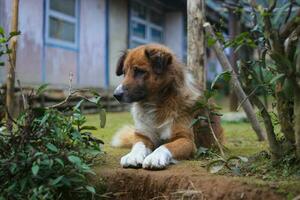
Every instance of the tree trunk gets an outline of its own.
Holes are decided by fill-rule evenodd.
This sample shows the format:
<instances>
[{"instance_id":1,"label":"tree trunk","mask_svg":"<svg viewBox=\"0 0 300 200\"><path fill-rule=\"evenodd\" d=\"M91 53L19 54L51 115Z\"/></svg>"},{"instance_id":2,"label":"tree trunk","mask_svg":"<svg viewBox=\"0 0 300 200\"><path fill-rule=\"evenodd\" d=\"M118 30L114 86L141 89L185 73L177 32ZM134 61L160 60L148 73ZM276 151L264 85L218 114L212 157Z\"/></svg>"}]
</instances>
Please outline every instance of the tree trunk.
<instances>
[{"instance_id":1,"label":"tree trunk","mask_svg":"<svg viewBox=\"0 0 300 200\"><path fill-rule=\"evenodd\" d=\"M229 20L228 24L229 30L229 37L230 39L234 39L236 36L240 34L241 30L240 20L240 16L236 11L235 13L235 8L231 8L233 7L229 8ZM231 87L230 89L229 104L230 111L235 112L237 111L238 105L238 100L237 96L234 91L234 88ZM230 62L232 67L236 74L237 73L238 73L237 65L238 57L238 52L235 52L233 48L231 48L230 58ZM233 2L238 3L238 1L236 0Z\"/></svg>"},{"instance_id":2,"label":"tree trunk","mask_svg":"<svg viewBox=\"0 0 300 200\"><path fill-rule=\"evenodd\" d=\"M294 129L295 137L296 151L296 155L299 161L300 159L300 92L299 94L300 86L300 80L299 76L297 77L296 78L296 84L294 88L294 117L295 115L294 122ZM296 70L296 74L300 74L300 55L298 55L297 58ZM298 49L300 48L300 44L299 42Z\"/></svg>"},{"instance_id":3,"label":"tree trunk","mask_svg":"<svg viewBox=\"0 0 300 200\"><path fill-rule=\"evenodd\" d=\"M289 99L284 96L281 83L277 83L276 88L276 92L275 90L276 96L278 118L281 129L281 131L284 135L288 142L290 142L292 145L295 141L295 138L293 126L293 107L290 99ZM294 98L296 94L300 92L298 91L299 92L295 92L294 96Z\"/></svg>"},{"instance_id":4,"label":"tree trunk","mask_svg":"<svg viewBox=\"0 0 300 200\"><path fill-rule=\"evenodd\" d=\"M275 160L281 157L281 149L279 144L276 138L275 132L274 131L274 127L272 123L272 120L269 114L267 109L257 96L253 96L249 98L251 98L253 102L257 107L260 111L266 128L267 136L270 149L271 153L272 159Z\"/></svg>"},{"instance_id":5,"label":"tree trunk","mask_svg":"<svg viewBox=\"0 0 300 200\"><path fill-rule=\"evenodd\" d=\"M196 79L201 90L206 90L206 72L205 68L206 56L205 39L203 26L205 13L205 0L188 0L187 2L188 26L187 34L188 44L188 48L187 65L189 69L193 72L195 79Z\"/></svg>"},{"instance_id":6,"label":"tree trunk","mask_svg":"<svg viewBox=\"0 0 300 200\"><path fill-rule=\"evenodd\" d=\"M8 130L12 130L12 122L9 117L8 115L10 114L14 114L14 107L15 107L14 103L15 97L14 99L15 81L15 77L16 57L17 37L16 36L11 39L9 48L12 50L11 54L7 55L9 56L9 61L7 77L6 90L6 104L9 114L8 112L6 117L7 121L7 124ZM18 16L19 0L13 0L12 9L11 30L11 32L17 32L18 30Z\"/></svg>"},{"instance_id":7,"label":"tree trunk","mask_svg":"<svg viewBox=\"0 0 300 200\"><path fill-rule=\"evenodd\" d=\"M241 86L236 73L233 70L225 54L224 53L220 43L218 42L210 24L205 22L204 26L206 33L215 40L216 40L215 45L214 43L213 48L224 70L232 71L231 72L231 84L238 98L239 102L243 101L242 106L251 124L253 129L257 135L259 141L263 141L266 137L257 119L253 108L249 100Z\"/></svg>"}]
</instances>

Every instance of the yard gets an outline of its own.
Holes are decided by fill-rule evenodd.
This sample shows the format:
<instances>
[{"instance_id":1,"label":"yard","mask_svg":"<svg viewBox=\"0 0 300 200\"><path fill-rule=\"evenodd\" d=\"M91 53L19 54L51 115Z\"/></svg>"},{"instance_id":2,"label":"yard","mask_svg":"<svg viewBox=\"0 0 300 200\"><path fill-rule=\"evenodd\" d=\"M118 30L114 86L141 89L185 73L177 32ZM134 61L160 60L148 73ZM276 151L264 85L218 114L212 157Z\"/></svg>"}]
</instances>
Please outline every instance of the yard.
<instances>
[{"instance_id":1,"label":"yard","mask_svg":"<svg viewBox=\"0 0 300 200\"><path fill-rule=\"evenodd\" d=\"M55 200L60 199L213 199L281 199L300 200L300 0L249 1L221 0L157 0L153 1L131 0L92 0L88 1L72 0L65 1L51 0L36 1L0 0L0 200L29 199ZM133 103L135 125L142 134L133 134L134 145L129 155L119 160L131 150L123 148L112 148L110 143L115 132L124 125L134 123L124 103ZM154 148L160 141L168 141L166 145ZM191 159L179 161L173 166L173 159ZM220 124L224 127L225 141L223 146L223 133ZM195 140L191 136L191 125L194 129ZM194 155L194 141L198 149ZM210 148L199 147L198 143Z\"/></svg>"},{"instance_id":2,"label":"yard","mask_svg":"<svg viewBox=\"0 0 300 200\"><path fill-rule=\"evenodd\" d=\"M104 148L105 154L103 157L101 167L95 167L95 171L98 176L92 178L93 182L96 182L96 189L107 198L129 198L142 199L141 194L145 198L150 198L160 199L176 197L199 198L231 198L262 199L266 198L273 199L282 199L286 198L291 199L299 194L300 190L299 174L295 174L291 175L289 170L279 167L266 165L270 158L264 157L268 149L266 142L258 142L254 133L249 124L244 122L238 123L223 123L226 136L227 157L234 156L244 156L249 158L249 162L241 165L240 168L241 173L237 175L229 170L223 170L217 175L209 174L204 167L210 162L217 158L208 156L195 160L183 161L176 165L170 167L166 170L153 172L141 169L122 169L119 164L120 157L129 151L129 149L117 149L110 147L110 141L115 131L123 125L133 123L129 113L107 113L107 123L105 128L94 131L94 134L105 142ZM87 115L88 125L98 126L98 115ZM217 190L219 186L223 190ZM277 177L273 175L277 173Z\"/></svg>"}]
</instances>

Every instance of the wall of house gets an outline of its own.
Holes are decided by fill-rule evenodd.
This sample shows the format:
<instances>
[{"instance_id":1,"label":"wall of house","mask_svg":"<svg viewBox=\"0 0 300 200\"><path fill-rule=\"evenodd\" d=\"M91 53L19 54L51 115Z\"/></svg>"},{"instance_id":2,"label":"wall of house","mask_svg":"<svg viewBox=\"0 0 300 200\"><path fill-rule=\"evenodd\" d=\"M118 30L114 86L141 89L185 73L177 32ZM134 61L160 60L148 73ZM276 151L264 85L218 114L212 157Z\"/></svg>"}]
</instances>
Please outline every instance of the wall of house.
<instances>
[{"instance_id":1,"label":"wall of house","mask_svg":"<svg viewBox=\"0 0 300 200\"><path fill-rule=\"evenodd\" d=\"M79 43L78 48L74 49L65 48L60 46L48 44L44 42L44 0L27 0L25 1L20 1L20 21L19 25L22 33L18 40L17 75L24 85L31 85L40 84L46 82L58 87L67 85L69 81L69 73L73 72L73 85L76 87L100 87L104 88L108 86L112 88L119 84L122 77L115 76L115 70L118 59L124 50L128 48L128 5L129 0L80 0L79 35ZM165 44L173 50L181 60L183 53L183 21L182 12L167 12L165 16ZM5 27L8 31L9 20L11 9L11 0L0 0L0 25ZM0 81L5 79L5 70L0 69ZM106 22L108 22L108 30L106 30ZM105 35L108 33L108 41ZM105 47L108 43L108 49ZM105 4L109 2L108 6Z\"/></svg>"},{"instance_id":2,"label":"wall of house","mask_svg":"<svg viewBox=\"0 0 300 200\"><path fill-rule=\"evenodd\" d=\"M21 34L18 38L17 59L16 72L17 78L21 80L22 85L27 85L38 84L42 82L42 71L43 33L43 9L44 5L42 0L28 0L26 1L20 1L19 10L19 30L21 30Z\"/></svg>"},{"instance_id":3,"label":"wall of house","mask_svg":"<svg viewBox=\"0 0 300 200\"><path fill-rule=\"evenodd\" d=\"M165 15L165 45L166 45L171 49L172 49L179 59L182 61L183 55L183 40L184 36L183 32L184 28L183 17L183 13L179 11L175 11L177 12L167 12Z\"/></svg>"},{"instance_id":4,"label":"wall of house","mask_svg":"<svg viewBox=\"0 0 300 200\"><path fill-rule=\"evenodd\" d=\"M105 87L105 13L105 0L90 0L88 1L80 0L80 4L79 9L80 9L78 33L79 41L78 47L75 49L64 48L59 46L51 45L46 44L45 51L45 65L44 63L45 71L44 78L45 82L57 85L65 85L69 83L69 74L73 73L73 85L76 87Z\"/></svg>"},{"instance_id":5,"label":"wall of house","mask_svg":"<svg viewBox=\"0 0 300 200\"><path fill-rule=\"evenodd\" d=\"M105 69L106 61L105 63L106 49L106 39L105 22L106 18L105 14L106 4L105 0L81 0L80 30L80 45L79 68L79 82L80 86L105 87Z\"/></svg>"},{"instance_id":6,"label":"wall of house","mask_svg":"<svg viewBox=\"0 0 300 200\"><path fill-rule=\"evenodd\" d=\"M68 84L70 71L74 74L73 83L74 87L105 87L105 9L105 0L79 0L79 7L80 11L79 20L79 43L78 48L74 49L65 48L62 46L50 44L44 42L44 0L27 0L25 1L20 1L19 12L19 28L22 33L18 38L17 61L17 78L20 79L23 85L35 85L44 82L49 83L56 87L61 87ZM1 26L4 26L7 31L11 12L11 0L0 0L0 6ZM0 80L4 81L4 73L3 68L0 72Z\"/></svg>"},{"instance_id":7,"label":"wall of house","mask_svg":"<svg viewBox=\"0 0 300 200\"><path fill-rule=\"evenodd\" d=\"M115 74L116 66L118 59L122 53L122 50L126 50L128 47L128 0L109 0L109 71L110 87L114 87L119 84L122 78L123 77L117 77Z\"/></svg>"}]
</instances>

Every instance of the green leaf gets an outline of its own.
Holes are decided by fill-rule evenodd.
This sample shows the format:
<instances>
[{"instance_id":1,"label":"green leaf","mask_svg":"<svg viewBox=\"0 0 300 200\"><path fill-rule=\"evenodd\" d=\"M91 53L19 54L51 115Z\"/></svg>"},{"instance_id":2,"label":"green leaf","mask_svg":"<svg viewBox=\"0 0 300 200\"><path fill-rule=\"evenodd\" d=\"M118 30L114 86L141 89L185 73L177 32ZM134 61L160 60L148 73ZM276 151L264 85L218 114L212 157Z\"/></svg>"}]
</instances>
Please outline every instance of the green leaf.
<instances>
[{"instance_id":1,"label":"green leaf","mask_svg":"<svg viewBox=\"0 0 300 200\"><path fill-rule=\"evenodd\" d=\"M96 104L98 104L101 98L102 97L96 96L98 97L94 97L87 100L90 102Z\"/></svg>"},{"instance_id":2,"label":"green leaf","mask_svg":"<svg viewBox=\"0 0 300 200\"><path fill-rule=\"evenodd\" d=\"M79 157L72 155L70 156L68 156L68 160L72 163L77 164L81 164L81 159Z\"/></svg>"},{"instance_id":3,"label":"green leaf","mask_svg":"<svg viewBox=\"0 0 300 200\"><path fill-rule=\"evenodd\" d=\"M10 32L9 34L11 37L16 36L21 34L21 31L13 31L15 32Z\"/></svg>"},{"instance_id":4,"label":"green leaf","mask_svg":"<svg viewBox=\"0 0 300 200\"><path fill-rule=\"evenodd\" d=\"M241 171L239 167L231 167L231 171L234 172L232 173L238 176L242 175L241 174Z\"/></svg>"},{"instance_id":5,"label":"green leaf","mask_svg":"<svg viewBox=\"0 0 300 200\"><path fill-rule=\"evenodd\" d=\"M16 171L17 167L16 163L12 163L9 169L12 174L14 174Z\"/></svg>"},{"instance_id":6,"label":"green leaf","mask_svg":"<svg viewBox=\"0 0 300 200\"><path fill-rule=\"evenodd\" d=\"M90 89L92 90L89 90L94 96L99 97L100 97L100 94L94 89Z\"/></svg>"},{"instance_id":7,"label":"green leaf","mask_svg":"<svg viewBox=\"0 0 300 200\"><path fill-rule=\"evenodd\" d=\"M209 170L210 173L216 173L223 169L224 168L224 164L219 164L221 165L215 165L210 167Z\"/></svg>"},{"instance_id":8,"label":"green leaf","mask_svg":"<svg viewBox=\"0 0 300 200\"><path fill-rule=\"evenodd\" d=\"M33 175L36 176L38 174L39 170L39 166L37 165L33 165L31 169Z\"/></svg>"},{"instance_id":9,"label":"green leaf","mask_svg":"<svg viewBox=\"0 0 300 200\"><path fill-rule=\"evenodd\" d=\"M34 157L36 157L40 156L44 154L43 152L36 152L34 155Z\"/></svg>"},{"instance_id":10,"label":"green leaf","mask_svg":"<svg viewBox=\"0 0 300 200\"><path fill-rule=\"evenodd\" d=\"M0 33L1 35L5 35L5 33L4 28L0 26Z\"/></svg>"},{"instance_id":11,"label":"green leaf","mask_svg":"<svg viewBox=\"0 0 300 200\"><path fill-rule=\"evenodd\" d=\"M6 54L8 54L12 53L12 50L11 49L7 49L6 52Z\"/></svg>"},{"instance_id":12,"label":"green leaf","mask_svg":"<svg viewBox=\"0 0 300 200\"><path fill-rule=\"evenodd\" d=\"M64 177L63 175L61 176L60 176L53 180L51 180L50 185L54 185L53 186L58 184Z\"/></svg>"},{"instance_id":13,"label":"green leaf","mask_svg":"<svg viewBox=\"0 0 300 200\"><path fill-rule=\"evenodd\" d=\"M190 125L190 129L192 127L200 121L198 118L194 118L196 119L193 119Z\"/></svg>"},{"instance_id":14,"label":"green leaf","mask_svg":"<svg viewBox=\"0 0 300 200\"><path fill-rule=\"evenodd\" d=\"M198 117L192 120L190 127L194 126L194 125L202 120L207 121L208 118L204 116L198 116Z\"/></svg>"},{"instance_id":15,"label":"green leaf","mask_svg":"<svg viewBox=\"0 0 300 200\"><path fill-rule=\"evenodd\" d=\"M79 109L81 105L84 101L84 99L81 100L75 105L74 110L79 110Z\"/></svg>"},{"instance_id":16,"label":"green leaf","mask_svg":"<svg viewBox=\"0 0 300 200\"><path fill-rule=\"evenodd\" d=\"M100 127L103 128L105 127L106 123L106 113L105 109L101 108L99 112L100 116Z\"/></svg>"},{"instance_id":17,"label":"green leaf","mask_svg":"<svg viewBox=\"0 0 300 200\"><path fill-rule=\"evenodd\" d=\"M207 44L208 48L212 47L216 42L217 40L211 37L208 37L207 40Z\"/></svg>"},{"instance_id":18,"label":"green leaf","mask_svg":"<svg viewBox=\"0 0 300 200\"><path fill-rule=\"evenodd\" d=\"M86 189L93 194L97 193L96 192L95 188L92 186L85 186Z\"/></svg>"},{"instance_id":19,"label":"green leaf","mask_svg":"<svg viewBox=\"0 0 300 200\"><path fill-rule=\"evenodd\" d=\"M41 120L40 123L40 125L44 125L47 120L48 120L49 116L49 114L45 114Z\"/></svg>"},{"instance_id":20,"label":"green leaf","mask_svg":"<svg viewBox=\"0 0 300 200\"><path fill-rule=\"evenodd\" d=\"M285 70L287 69L292 70L293 68L293 66L291 62L287 57L287 56L281 54L276 52L272 52L270 55L270 58L271 56L272 60L274 60L276 65L279 70Z\"/></svg>"},{"instance_id":21,"label":"green leaf","mask_svg":"<svg viewBox=\"0 0 300 200\"><path fill-rule=\"evenodd\" d=\"M227 161L228 162L232 160L239 160L243 162L248 162L248 158L241 156L232 156L228 158Z\"/></svg>"},{"instance_id":22,"label":"green leaf","mask_svg":"<svg viewBox=\"0 0 300 200\"><path fill-rule=\"evenodd\" d=\"M58 158L53 159L58 163L63 167L64 167L64 163L62 159Z\"/></svg>"},{"instance_id":23,"label":"green leaf","mask_svg":"<svg viewBox=\"0 0 300 200\"><path fill-rule=\"evenodd\" d=\"M208 155L209 151L209 149L204 147L202 147L200 146L197 151L196 153L196 157L199 157L203 155Z\"/></svg>"},{"instance_id":24,"label":"green leaf","mask_svg":"<svg viewBox=\"0 0 300 200\"><path fill-rule=\"evenodd\" d=\"M2 43L2 44L7 42L7 40L4 36L3 38L0 38L0 43Z\"/></svg>"},{"instance_id":25,"label":"green leaf","mask_svg":"<svg viewBox=\"0 0 300 200\"><path fill-rule=\"evenodd\" d=\"M248 162L248 158L247 157L239 156L237 157L243 162Z\"/></svg>"},{"instance_id":26,"label":"green leaf","mask_svg":"<svg viewBox=\"0 0 300 200\"><path fill-rule=\"evenodd\" d=\"M27 178L23 178L20 182L20 188L21 186L20 190L21 192L24 191L26 185L28 181L28 179Z\"/></svg>"},{"instance_id":27,"label":"green leaf","mask_svg":"<svg viewBox=\"0 0 300 200\"><path fill-rule=\"evenodd\" d=\"M204 108L207 107L207 102L208 104L207 100L208 100L215 95L216 95L216 91L214 90L205 90L204 93L204 97L206 98L206 102L204 104Z\"/></svg>"},{"instance_id":28,"label":"green leaf","mask_svg":"<svg viewBox=\"0 0 300 200\"><path fill-rule=\"evenodd\" d=\"M52 143L48 143L47 145L46 143L46 147L51 151L57 153L58 152L58 148L54 145Z\"/></svg>"},{"instance_id":29,"label":"green leaf","mask_svg":"<svg viewBox=\"0 0 300 200\"><path fill-rule=\"evenodd\" d=\"M49 85L50 84L42 84L37 90L36 95L38 95L38 96L44 93Z\"/></svg>"},{"instance_id":30,"label":"green leaf","mask_svg":"<svg viewBox=\"0 0 300 200\"><path fill-rule=\"evenodd\" d=\"M279 26L280 20L281 20L284 13L288 8L290 5L290 3L289 2L285 3L282 7L276 9L275 16L274 15L272 22L273 20L273 24L276 26Z\"/></svg>"},{"instance_id":31,"label":"green leaf","mask_svg":"<svg viewBox=\"0 0 300 200\"><path fill-rule=\"evenodd\" d=\"M214 89L216 83L219 79L223 79L224 81L229 82L231 78L231 72L229 71L225 71L221 73L222 74L217 75L215 79L214 80L211 85L211 89Z\"/></svg>"},{"instance_id":32,"label":"green leaf","mask_svg":"<svg viewBox=\"0 0 300 200\"><path fill-rule=\"evenodd\" d=\"M216 173L223 169L225 165L225 161L221 160L216 160L212 162L207 165L207 170L211 173Z\"/></svg>"},{"instance_id":33,"label":"green leaf","mask_svg":"<svg viewBox=\"0 0 300 200\"><path fill-rule=\"evenodd\" d=\"M274 77L270 80L270 84L272 84L276 82L278 82L276 81L286 76L284 75L286 74L281 73L282 74L279 74Z\"/></svg>"}]
</instances>

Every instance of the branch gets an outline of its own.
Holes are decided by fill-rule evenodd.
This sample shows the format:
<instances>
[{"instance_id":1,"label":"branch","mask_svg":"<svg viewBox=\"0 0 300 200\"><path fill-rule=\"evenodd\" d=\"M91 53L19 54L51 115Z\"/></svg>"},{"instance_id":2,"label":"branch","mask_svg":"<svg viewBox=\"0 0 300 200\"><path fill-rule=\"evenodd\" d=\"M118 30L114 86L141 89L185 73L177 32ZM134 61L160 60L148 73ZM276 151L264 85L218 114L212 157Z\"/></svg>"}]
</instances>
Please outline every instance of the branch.
<instances>
[{"instance_id":1,"label":"branch","mask_svg":"<svg viewBox=\"0 0 300 200\"><path fill-rule=\"evenodd\" d=\"M223 68L225 70L231 71L231 77L232 75L231 83L234 90L237 96L239 101L241 101L247 97L242 87L237 75L233 69L228 59L224 53L221 45L217 39L215 34L210 24L210 23L207 22L203 24L205 31L214 41L217 41L212 46L217 56L217 57ZM249 100L246 100L243 104L243 108L248 118L251 123L253 129L257 135L259 141L261 141L265 140L265 135L259 124L252 106Z\"/></svg>"},{"instance_id":2,"label":"branch","mask_svg":"<svg viewBox=\"0 0 300 200\"><path fill-rule=\"evenodd\" d=\"M76 90L72 92L72 87L73 75L71 72L69 75L69 83L68 94L66 98L61 102L57 104L55 104L51 106L46 107L46 109L56 108L68 102L68 101L71 97L72 96L79 91Z\"/></svg>"},{"instance_id":3,"label":"branch","mask_svg":"<svg viewBox=\"0 0 300 200\"><path fill-rule=\"evenodd\" d=\"M299 21L300 15L300 9L298 9L295 17L289 21L286 25L281 28L280 33L280 37L284 39L286 39L295 29L299 24L300 26L300 19Z\"/></svg>"},{"instance_id":4,"label":"branch","mask_svg":"<svg viewBox=\"0 0 300 200\"><path fill-rule=\"evenodd\" d=\"M28 104L24 94L23 89L21 85L20 80L17 80L18 86L19 86L22 98L24 110L28 109Z\"/></svg>"},{"instance_id":5,"label":"branch","mask_svg":"<svg viewBox=\"0 0 300 200\"><path fill-rule=\"evenodd\" d=\"M220 151L222 157L224 158L225 156L225 154L223 150L222 146L217 138L215 133L212 127L211 119L210 118L210 113L208 109L207 114L208 123L212 136L213 134L213 137Z\"/></svg>"},{"instance_id":6,"label":"branch","mask_svg":"<svg viewBox=\"0 0 300 200\"><path fill-rule=\"evenodd\" d=\"M272 4L269 6L268 11L269 12L271 13L271 11L272 13L275 8L276 8L277 0L274 0Z\"/></svg>"},{"instance_id":7,"label":"branch","mask_svg":"<svg viewBox=\"0 0 300 200\"><path fill-rule=\"evenodd\" d=\"M292 60L294 59L294 54L296 50L297 44L298 39L299 41L300 31L300 24L290 35L286 40L285 43L286 43L285 47L285 52L289 59Z\"/></svg>"},{"instance_id":8,"label":"branch","mask_svg":"<svg viewBox=\"0 0 300 200\"><path fill-rule=\"evenodd\" d=\"M283 42L280 38L277 31L273 30L272 23L270 18L271 12L267 12L269 13L265 14L263 18L265 26L264 25L264 30L266 37L270 43L271 51L274 51L278 53L283 54L284 52Z\"/></svg>"},{"instance_id":9,"label":"branch","mask_svg":"<svg viewBox=\"0 0 300 200\"><path fill-rule=\"evenodd\" d=\"M294 0L291 0L290 3L290 4L289 8L288 13L285 19L285 22L286 24L291 14L292 8L293 8L293 4Z\"/></svg>"},{"instance_id":10,"label":"branch","mask_svg":"<svg viewBox=\"0 0 300 200\"><path fill-rule=\"evenodd\" d=\"M266 108L258 97L254 95L254 96L251 97L252 102L255 104L260 111L261 114L264 122L267 134L268 141L273 158L276 159L280 157L281 155L280 147L275 135L274 128L271 118Z\"/></svg>"},{"instance_id":11,"label":"branch","mask_svg":"<svg viewBox=\"0 0 300 200\"><path fill-rule=\"evenodd\" d=\"M247 97L242 100L237 108L237 112L246 100L247 101L254 93L255 95L255 93L260 86L257 86Z\"/></svg>"}]
</instances>

